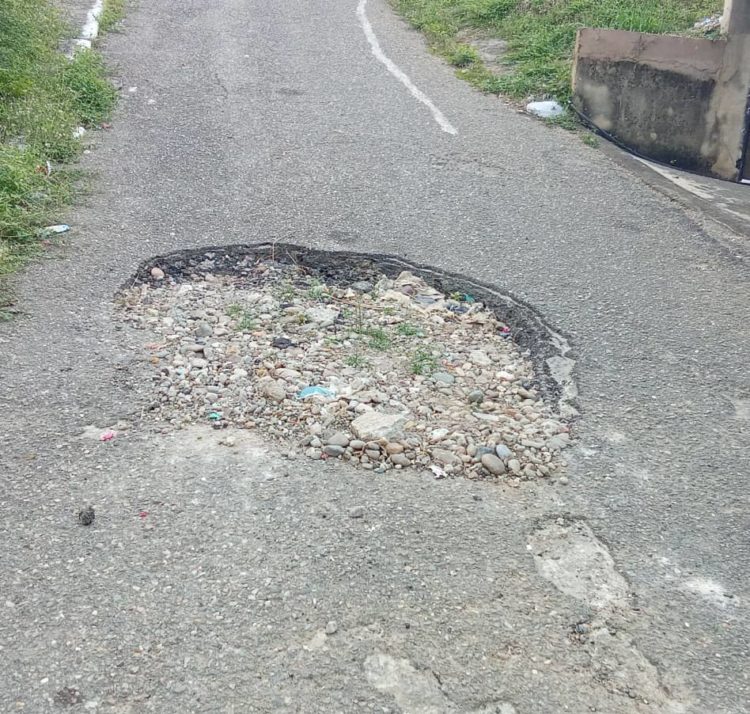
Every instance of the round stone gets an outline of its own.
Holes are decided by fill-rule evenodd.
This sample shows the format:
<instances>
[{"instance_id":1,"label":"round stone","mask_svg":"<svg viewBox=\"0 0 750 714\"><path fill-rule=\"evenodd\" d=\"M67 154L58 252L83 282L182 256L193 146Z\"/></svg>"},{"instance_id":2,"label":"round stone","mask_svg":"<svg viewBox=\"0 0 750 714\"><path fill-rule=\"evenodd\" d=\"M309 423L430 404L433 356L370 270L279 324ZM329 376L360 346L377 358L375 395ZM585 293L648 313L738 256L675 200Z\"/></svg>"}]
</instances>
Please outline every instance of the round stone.
<instances>
[{"instance_id":1,"label":"round stone","mask_svg":"<svg viewBox=\"0 0 750 714\"><path fill-rule=\"evenodd\" d=\"M467 396L468 403L482 403L484 399L485 395L483 391L479 389L476 389L469 392Z\"/></svg>"},{"instance_id":2,"label":"round stone","mask_svg":"<svg viewBox=\"0 0 750 714\"><path fill-rule=\"evenodd\" d=\"M497 455L490 453L484 453L481 458L481 462L485 469L494 475L503 475L506 471L505 465L503 462Z\"/></svg>"}]
</instances>

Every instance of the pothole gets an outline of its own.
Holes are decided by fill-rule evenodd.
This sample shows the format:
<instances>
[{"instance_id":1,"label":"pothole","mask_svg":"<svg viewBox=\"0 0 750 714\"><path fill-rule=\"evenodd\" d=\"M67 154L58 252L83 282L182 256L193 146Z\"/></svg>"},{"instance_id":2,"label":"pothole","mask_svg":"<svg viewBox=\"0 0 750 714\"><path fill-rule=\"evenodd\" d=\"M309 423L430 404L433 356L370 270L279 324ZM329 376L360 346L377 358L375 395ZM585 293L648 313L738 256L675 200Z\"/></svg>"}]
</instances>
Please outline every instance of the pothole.
<instances>
[{"instance_id":1,"label":"pothole","mask_svg":"<svg viewBox=\"0 0 750 714\"><path fill-rule=\"evenodd\" d=\"M437 476L462 475L473 478L535 479L553 476L563 463L561 453L570 441L571 396L575 394L567 343L526 306L482 284L387 257L313 251L286 245L260 245L176 253L147 262L118 296L118 316L143 334L143 346L153 370L154 395L149 417L178 429L198 422L256 430L314 459L341 459L363 469L381 471L411 467L428 468Z\"/></svg>"}]
</instances>

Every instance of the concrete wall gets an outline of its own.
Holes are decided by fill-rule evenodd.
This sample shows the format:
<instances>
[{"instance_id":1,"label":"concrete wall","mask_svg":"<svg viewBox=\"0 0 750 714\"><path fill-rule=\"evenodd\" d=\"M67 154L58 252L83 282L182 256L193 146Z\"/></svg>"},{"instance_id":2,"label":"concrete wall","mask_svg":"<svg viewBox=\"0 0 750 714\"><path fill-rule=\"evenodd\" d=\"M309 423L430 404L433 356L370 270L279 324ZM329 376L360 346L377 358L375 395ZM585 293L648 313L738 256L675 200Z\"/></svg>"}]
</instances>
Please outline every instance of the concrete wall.
<instances>
[{"instance_id":1,"label":"concrete wall","mask_svg":"<svg viewBox=\"0 0 750 714\"><path fill-rule=\"evenodd\" d=\"M750 82L750 36L716 40L658 35L599 29L583 29L578 34L573 82L574 104L596 126L604 130L628 147L648 157L682 168L733 180L738 180L744 133L744 117Z\"/></svg>"}]
</instances>

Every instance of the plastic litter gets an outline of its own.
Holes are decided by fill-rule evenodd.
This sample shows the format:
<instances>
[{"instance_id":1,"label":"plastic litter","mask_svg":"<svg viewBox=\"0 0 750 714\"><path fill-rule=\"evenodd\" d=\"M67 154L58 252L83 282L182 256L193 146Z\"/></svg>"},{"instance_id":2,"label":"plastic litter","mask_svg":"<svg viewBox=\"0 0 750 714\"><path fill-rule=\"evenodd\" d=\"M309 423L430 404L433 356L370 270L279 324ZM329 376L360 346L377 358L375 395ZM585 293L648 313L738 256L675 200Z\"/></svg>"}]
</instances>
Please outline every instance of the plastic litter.
<instances>
[{"instance_id":1,"label":"plastic litter","mask_svg":"<svg viewBox=\"0 0 750 714\"><path fill-rule=\"evenodd\" d=\"M59 224L46 227L43 232L47 234L61 234L69 231L71 227L67 224Z\"/></svg>"},{"instance_id":2,"label":"plastic litter","mask_svg":"<svg viewBox=\"0 0 750 714\"><path fill-rule=\"evenodd\" d=\"M553 100L546 100L548 101L531 102L526 105L526 110L530 113L543 118L553 118L562 115L564 111L563 107L557 102Z\"/></svg>"},{"instance_id":3,"label":"plastic litter","mask_svg":"<svg viewBox=\"0 0 750 714\"><path fill-rule=\"evenodd\" d=\"M296 395L298 399L304 399L311 396L318 395L326 397L330 397L333 396L333 392L329 389L319 386L310 386L303 389Z\"/></svg>"},{"instance_id":4,"label":"plastic litter","mask_svg":"<svg viewBox=\"0 0 750 714\"><path fill-rule=\"evenodd\" d=\"M222 419L222 415L218 412L213 412L209 413L208 418L209 420L214 421L218 421Z\"/></svg>"},{"instance_id":5,"label":"plastic litter","mask_svg":"<svg viewBox=\"0 0 750 714\"><path fill-rule=\"evenodd\" d=\"M82 127L83 126L79 126L73 130L73 137L76 138L81 138L87 132L86 128Z\"/></svg>"},{"instance_id":6,"label":"plastic litter","mask_svg":"<svg viewBox=\"0 0 750 714\"><path fill-rule=\"evenodd\" d=\"M107 430L101 434L99 438L101 442L107 442L111 441L116 437L116 433L112 430Z\"/></svg>"},{"instance_id":7,"label":"plastic litter","mask_svg":"<svg viewBox=\"0 0 750 714\"><path fill-rule=\"evenodd\" d=\"M446 477L447 475L446 471L441 467L436 464L432 464L429 468L435 476L436 479L441 479Z\"/></svg>"}]
</instances>

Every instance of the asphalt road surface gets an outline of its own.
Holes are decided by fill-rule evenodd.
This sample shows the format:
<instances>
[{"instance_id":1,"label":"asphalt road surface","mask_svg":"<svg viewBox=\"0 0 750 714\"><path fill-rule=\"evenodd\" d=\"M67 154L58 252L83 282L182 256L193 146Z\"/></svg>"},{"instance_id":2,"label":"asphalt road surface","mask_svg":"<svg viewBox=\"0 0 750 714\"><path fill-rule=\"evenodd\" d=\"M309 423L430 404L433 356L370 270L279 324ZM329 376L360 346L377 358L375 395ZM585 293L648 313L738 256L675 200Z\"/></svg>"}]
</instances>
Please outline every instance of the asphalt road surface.
<instances>
[{"instance_id":1,"label":"asphalt road surface","mask_svg":"<svg viewBox=\"0 0 750 714\"><path fill-rule=\"evenodd\" d=\"M113 128L97 136L84 164L95 176L90 194L68 218L74 229L60 255L32 266L17 284L22 316L0 328L0 544L0 711L202 712L609 713L671 712L733 714L750 711L749 538L750 410L748 244L694 211L687 211L572 134L546 127L460 81L382 1L153 0L135 4L120 32L105 40L106 54L124 90ZM570 483L507 486L458 480L433 481L416 472L377 477L334 464L287 459L250 434L239 450L220 449L211 430L160 434L138 425L150 388L137 344L126 344L112 311L114 293L144 259L172 250L270 240L337 250L390 253L483 280L524 300L571 341L581 415L567 473ZM123 418L133 425L126 437L107 445L81 436L88 424L102 429ZM75 513L88 502L96 507L96 523L82 528Z\"/></svg>"}]
</instances>

